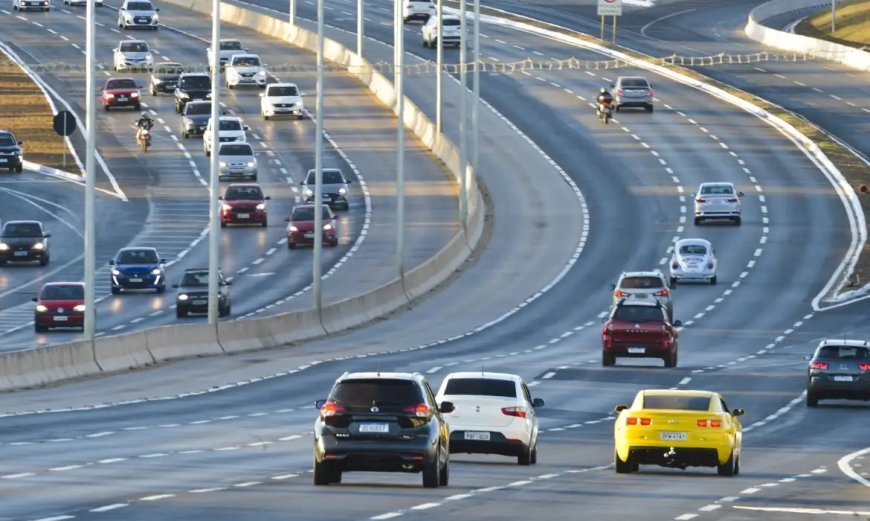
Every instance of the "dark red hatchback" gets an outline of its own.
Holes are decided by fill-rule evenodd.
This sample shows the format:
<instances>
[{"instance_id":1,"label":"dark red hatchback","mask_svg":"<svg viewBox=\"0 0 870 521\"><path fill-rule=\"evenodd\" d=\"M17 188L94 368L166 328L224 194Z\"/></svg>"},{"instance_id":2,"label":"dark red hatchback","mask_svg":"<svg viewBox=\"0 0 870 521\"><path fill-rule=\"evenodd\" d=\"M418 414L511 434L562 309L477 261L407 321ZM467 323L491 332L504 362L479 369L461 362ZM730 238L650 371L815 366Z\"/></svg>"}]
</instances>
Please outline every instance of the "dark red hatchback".
<instances>
[{"instance_id":1,"label":"dark red hatchback","mask_svg":"<svg viewBox=\"0 0 870 521\"><path fill-rule=\"evenodd\" d=\"M301 244L313 244L315 235L314 227L315 211L315 206L310 204L298 205L293 208L291 217L286 218L287 226L287 243L289 249ZM338 245L337 224L337 219L328 205L322 204L322 231L324 244L333 247Z\"/></svg>"},{"instance_id":2,"label":"dark red hatchback","mask_svg":"<svg viewBox=\"0 0 870 521\"><path fill-rule=\"evenodd\" d=\"M264 195L261 187L257 184L246 184L239 183L229 185L221 199L222 203L220 216L221 220L221 227L225 227L229 224L257 224L263 227L268 226L267 203L271 198Z\"/></svg>"},{"instance_id":3,"label":"dark red hatchback","mask_svg":"<svg viewBox=\"0 0 870 521\"><path fill-rule=\"evenodd\" d=\"M110 108L123 107L132 107L136 110L140 110L141 104L139 87L136 81L132 78L109 78L104 86L100 87L103 107L108 112Z\"/></svg>"},{"instance_id":4,"label":"dark red hatchback","mask_svg":"<svg viewBox=\"0 0 870 521\"><path fill-rule=\"evenodd\" d=\"M84 300L84 284L79 282L55 282L45 284L37 296L32 299L36 304L34 311L34 328L37 333L45 331L51 328L83 328L85 307Z\"/></svg>"}]
</instances>

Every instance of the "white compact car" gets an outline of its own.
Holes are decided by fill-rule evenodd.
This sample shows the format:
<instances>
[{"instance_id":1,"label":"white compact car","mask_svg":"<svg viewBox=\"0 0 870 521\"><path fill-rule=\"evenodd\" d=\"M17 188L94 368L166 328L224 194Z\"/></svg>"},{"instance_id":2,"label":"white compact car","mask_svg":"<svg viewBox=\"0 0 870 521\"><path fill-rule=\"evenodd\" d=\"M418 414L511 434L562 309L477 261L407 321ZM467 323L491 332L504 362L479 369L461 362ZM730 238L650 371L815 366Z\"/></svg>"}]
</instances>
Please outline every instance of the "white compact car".
<instances>
[{"instance_id":1,"label":"white compact car","mask_svg":"<svg viewBox=\"0 0 870 521\"><path fill-rule=\"evenodd\" d=\"M246 136L246 132L250 128L244 124L241 118L233 116L222 116L220 118L218 139L220 143L231 142L247 142ZM207 156L211 156L211 146L213 127L213 120L209 118L208 123L203 135L203 144L204 150Z\"/></svg>"},{"instance_id":2,"label":"white compact car","mask_svg":"<svg viewBox=\"0 0 870 521\"><path fill-rule=\"evenodd\" d=\"M670 286L674 287L678 282L687 281L701 281L716 285L718 264L715 254L715 250L710 242L704 239L696 238L688 238L677 241L674 245L674 249L671 260L669 278Z\"/></svg>"},{"instance_id":3,"label":"white compact car","mask_svg":"<svg viewBox=\"0 0 870 521\"><path fill-rule=\"evenodd\" d=\"M145 41L137 40L122 40L119 44L113 51L113 67L115 71L134 70L141 70L150 71L153 67L153 56L151 50Z\"/></svg>"},{"instance_id":4,"label":"white compact car","mask_svg":"<svg viewBox=\"0 0 870 521\"><path fill-rule=\"evenodd\" d=\"M694 223L699 226L704 220L715 219L730 220L737 225L741 225L741 203L740 199L744 194L736 190L732 182L709 182L700 184L694 200Z\"/></svg>"},{"instance_id":5,"label":"white compact car","mask_svg":"<svg viewBox=\"0 0 870 521\"><path fill-rule=\"evenodd\" d=\"M50 0L13 0L12 6L13 11L38 10L49 12L51 8Z\"/></svg>"},{"instance_id":6,"label":"white compact car","mask_svg":"<svg viewBox=\"0 0 870 521\"><path fill-rule=\"evenodd\" d=\"M219 46L219 58L221 70L223 71L226 64L233 55L247 53L247 49L244 48L242 42L236 39L221 39ZM207 56L207 62L209 65L209 72L214 65L212 58L211 47L206 48Z\"/></svg>"},{"instance_id":7,"label":"white compact car","mask_svg":"<svg viewBox=\"0 0 870 521\"><path fill-rule=\"evenodd\" d=\"M443 46L454 45L458 48L461 44L461 21L459 17L454 15L442 15L442 30ZM438 17L433 15L428 20L422 27L422 42L424 47L436 47L438 34Z\"/></svg>"},{"instance_id":8,"label":"white compact car","mask_svg":"<svg viewBox=\"0 0 870 521\"><path fill-rule=\"evenodd\" d=\"M403 0L402 5L402 14L404 23L413 20L420 20L425 23L430 17L436 14L436 7L432 0Z\"/></svg>"},{"instance_id":9,"label":"white compact car","mask_svg":"<svg viewBox=\"0 0 870 521\"><path fill-rule=\"evenodd\" d=\"M261 88L265 88L267 80L267 74L266 69L259 56L255 54L234 54L230 58L225 67L226 82L227 87L231 89L238 85L256 85Z\"/></svg>"},{"instance_id":10,"label":"white compact car","mask_svg":"<svg viewBox=\"0 0 870 521\"><path fill-rule=\"evenodd\" d=\"M159 25L159 17L157 13L159 9L155 8L149 0L124 0L124 2L118 11L118 27L123 29L134 28L144 28L157 30Z\"/></svg>"},{"instance_id":11,"label":"white compact car","mask_svg":"<svg viewBox=\"0 0 870 521\"><path fill-rule=\"evenodd\" d=\"M537 459L538 423L535 408L545 405L542 399L532 399L528 388L521 377L512 374L481 372L461 372L448 374L443 381L436 397L438 404L448 400L455 406L454 411L444 415L450 427L450 453L472 453L497 454L517 457L519 465L535 464Z\"/></svg>"},{"instance_id":12,"label":"white compact car","mask_svg":"<svg viewBox=\"0 0 870 521\"><path fill-rule=\"evenodd\" d=\"M261 99L260 108L261 115L267 120L271 117L282 115L291 115L299 119L304 118L304 107L302 99L303 94L299 92L297 85L292 83L273 83L266 86L265 92L260 94Z\"/></svg>"}]
</instances>

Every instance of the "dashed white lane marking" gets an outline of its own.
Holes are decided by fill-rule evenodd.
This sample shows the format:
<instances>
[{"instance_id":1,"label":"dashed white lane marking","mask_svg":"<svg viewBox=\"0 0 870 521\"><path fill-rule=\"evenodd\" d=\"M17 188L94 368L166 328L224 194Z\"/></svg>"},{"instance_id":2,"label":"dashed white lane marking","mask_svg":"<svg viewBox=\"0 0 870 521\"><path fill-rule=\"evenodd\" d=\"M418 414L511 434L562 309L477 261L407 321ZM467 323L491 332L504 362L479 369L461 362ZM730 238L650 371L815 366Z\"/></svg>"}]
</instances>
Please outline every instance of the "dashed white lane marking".
<instances>
[{"instance_id":1,"label":"dashed white lane marking","mask_svg":"<svg viewBox=\"0 0 870 521\"><path fill-rule=\"evenodd\" d=\"M57 516L42 518L35 520L36 521L63 521L65 520L72 519L76 516L68 515L60 515L62 516Z\"/></svg>"},{"instance_id":2,"label":"dashed white lane marking","mask_svg":"<svg viewBox=\"0 0 870 521\"><path fill-rule=\"evenodd\" d=\"M542 376L542 379L551 379L556 373L551 371L546 373Z\"/></svg>"},{"instance_id":3,"label":"dashed white lane marking","mask_svg":"<svg viewBox=\"0 0 870 521\"><path fill-rule=\"evenodd\" d=\"M6 479L8 480L17 479L34 476L35 474L36 473L28 472L23 472L25 473L20 473L4 475L0 476L0 479Z\"/></svg>"},{"instance_id":4,"label":"dashed white lane marking","mask_svg":"<svg viewBox=\"0 0 870 521\"><path fill-rule=\"evenodd\" d=\"M114 504L108 505L88 510L90 512L101 513L126 507L130 504L127 503L118 503Z\"/></svg>"},{"instance_id":5,"label":"dashed white lane marking","mask_svg":"<svg viewBox=\"0 0 870 521\"><path fill-rule=\"evenodd\" d=\"M759 507L732 505L733 509L745 510L771 513L775 512L780 513L806 514L819 515L827 515L831 514L835 515L858 516L870 516L870 510L864 511L836 510L796 507Z\"/></svg>"},{"instance_id":6,"label":"dashed white lane marking","mask_svg":"<svg viewBox=\"0 0 870 521\"><path fill-rule=\"evenodd\" d=\"M175 497L175 494L160 494L158 495L148 496L140 498L139 501L157 501L170 498Z\"/></svg>"},{"instance_id":7,"label":"dashed white lane marking","mask_svg":"<svg viewBox=\"0 0 870 521\"><path fill-rule=\"evenodd\" d=\"M690 513L686 514L684 514L676 517L675 520L682 521L687 521L694 518L698 516L698 514Z\"/></svg>"},{"instance_id":8,"label":"dashed white lane marking","mask_svg":"<svg viewBox=\"0 0 870 521\"><path fill-rule=\"evenodd\" d=\"M723 505L715 504L710 504L705 506L698 509L700 511L707 512L714 511L721 508L722 506Z\"/></svg>"},{"instance_id":9,"label":"dashed white lane marking","mask_svg":"<svg viewBox=\"0 0 870 521\"><path fill-rule=\"evenodd\" d=\"M692 379L691 377L685 377L680 381L678 385L685 385L689 383Z\"/></svg>"},{"instance_id":10,"label":"dashed white lane marking","mask_svg":"<svg viewBox=\"0 0 870 521\"><path fill-rule=\"evenodd\" d=\"M436 373L442 369L442 367L440 366L436 366L425 372L428 374L432 374Z\"/></svg>"}]
</instances>

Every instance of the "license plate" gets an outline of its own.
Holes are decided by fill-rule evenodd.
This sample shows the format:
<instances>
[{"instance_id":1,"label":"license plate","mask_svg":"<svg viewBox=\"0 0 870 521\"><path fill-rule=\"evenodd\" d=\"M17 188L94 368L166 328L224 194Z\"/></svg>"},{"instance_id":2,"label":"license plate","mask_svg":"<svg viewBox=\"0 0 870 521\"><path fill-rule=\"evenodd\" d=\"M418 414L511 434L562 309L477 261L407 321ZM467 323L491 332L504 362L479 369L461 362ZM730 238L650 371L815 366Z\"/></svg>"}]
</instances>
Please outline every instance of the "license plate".
<instances>
[{"instance_id":1,"label":"license plate","mask_svg":"<svg viewBox=\"0 0 870 521\"><path fill-rule=\"evenodd\" d=\"M193 303L191 304L199 306L202 305L206 305L208 301L204 300L196 300L191 302Z\"/></svg>"},{"instance_id":2,"label":"license plate","mask_svg":"<svg viewBox=\"0 0 870 521\"><path fill-rule=\"evenodd\" d=\"M666 441L684 441L688 438L685 432L661 432L660 434L661 440Z\"/></svg>"},{"instance_id":3,"label":"license plate","mask_svg":"<svg viewBox=\"0 0 870 521\"><path fill-rule=\"evenodd\" d=\"M130 282L136 283L140 283L144 280L140 278L130 278Z\"/></svg>"},{"instance_id":4,"label":"license plate","mask_svg":"<svg viewBox=\"0 0 870 521\"><path fill-rule=\"evenodd\" d=\"M468 431L464 433L464 440L486 441L490 441L490 432L478 432Z\"/></svg>"},{"instance_id":5,"label":"license plate","mask_svg":"<svg viewBox=\"0 0 870 521\"><path fill-rule=\"evenodd\" d=\"M241 213L237 214L237 217L241 219L246 219L250 218L250 214L246 213Z\"/></svg>"},{"instance_id":6,"label":"license plate","mask_svg":"<svg viewBox=\"0 0 870 521\"><path fill-rule=\"evenodd\" d=\"M53 320L57 322L64 322L68 321L68 317L66 316L57 316L53 317Z\"/></svg>"},{"instance_id":7,"label":"license plate","mask_svg":"<svg viewBox=\"0 0 870 521\"><path fill-rule=\"evenodd\" d=\"M127 99L127 97L123 96L118 96L118 101L126 101Z\"/></svg>"},{"instance_id":8,"label":"license plate","mask_svg":"<svg viewBox=\"0 0 870 521\"><path fill-rule=\"evenodd\" d=\"M305 238L312 238L314 237L314 233L312 232L306 232L305 234Z\"/></svg>"},{"instance_id":9,"label":"license plate","mask_svg":"<svg viewBox=\"0 0 870 521\"><path fill-rule=\"evenodd\" d=\"M385 423L362 423L359 427L359 433L389 433L389 425Z\"/></svg>"},{"instance_id":10,"label":"license plate","mask_svg":"<svg viewBox=\"0 0 870 521\"><path fill-rule=\"evenodd\" d=\"M848 375L836 375L833 377L834 381L841 382L851 382L853 381L853 377Z\"/></svg>"},{"instance_id":11,"label":"license plate","mask_svg":"<svg viewBox=\"0 0 870 521\"><path fill-rule=\"evenodd\" d=\"M646 352L646 348L642 347L629 347L628 349L628 353L633 354L642 354Z\"/></svg>"},{"instance_id":12,"label":"license plate","mask_svg":"<svg viewBox=\"0 0 870 521\"><path fill-rule=\"evenodd\" d=\"M324 199L330 199L332 198L331 194L323 194L322 197Z\"/></svg>"},{"instance_id":13,"label":"license plate","mask_svg":"<svg viewBox=\"0 0 870 521\"><path fill-rule=\"evenodd\" d=\"M15 251L14 254L14 256L21 257L27 256L27 252L25 251Z\"/></svg>"}]
</instances>

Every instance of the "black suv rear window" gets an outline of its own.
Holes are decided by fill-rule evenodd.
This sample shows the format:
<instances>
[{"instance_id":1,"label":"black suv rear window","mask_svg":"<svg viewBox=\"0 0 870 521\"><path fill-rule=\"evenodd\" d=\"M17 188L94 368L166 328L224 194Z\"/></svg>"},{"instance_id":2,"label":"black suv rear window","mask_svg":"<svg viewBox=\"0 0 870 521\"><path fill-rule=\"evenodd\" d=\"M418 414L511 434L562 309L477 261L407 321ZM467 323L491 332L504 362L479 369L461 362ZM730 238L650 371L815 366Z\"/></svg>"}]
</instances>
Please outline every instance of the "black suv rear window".
<instances>
[{"instance_id":1,"label":"black suv rear window","mask_svg":"<svg viewBox=\"0 0 870 521\"><path fill-rule=\"evenodd\" d=\"M477 395L516 398L516 385L513 381L507 380L480 378L451 378L448 382L445 389L444 394L449 395Z\"/></svg>"},{"instance_id":2,"label":"black suv rear window","mask_svg":"<svg viewBox=\"0 0 870 521\"><path fill-rule=\"evenodd\" d=\"M856 346L827 346L821 348L818 354L818 358L852 360L861 360L870 359L870 352L867 348Z\"/></svg>"},{"instance_id":3,"label":"black suv rear window","mask_svg":"<svg viewBox=\"0 0 870 521\"><path fill-rule=\"evenodd\" d=\"M702 396L701 397L683 396L644 396L643 405L643 409L666 409L677 410L700 411L705 411L709 410L710 404L710 398Z\"/></svg>"},{"instance_id":4,"label":"black suv rear window","mask_svg":"<svg viewBox=\"0 0 870 521\"><path fill-rule=\"evenodd\" d=\"M209 77L205 76L187 76L181 78L179 86L184 89L210 89L211 85L211 81Z\"/></svg>"},{"instance_id":5,"label":"black suv rear window","mask_svg":"<svg viewBox=\"0 0 870 521\"><path fill-rule=\"evenodd\" d=\"M654 289L663 287L663 282L659 277L651 276L639 276L637 277L627 277L623 279L620 285L620 288L627 289Z\"/></svg>"},{"instance_id":6,"label":"black suv rear window","mask_svg":"<svg viewBox=\"0 0 870 521\"><path fill-rule=\"evenodd\" d=\"M367 411L372 407L376 406L383 410L402 410L408 407L412 407L424 402L420 389L416 383L408 380L386 379L375 378L377 379L359 379L345 380L338 383L333 390L331 399L343 405L349 409L361 409Z\"/></svg>"}]
</instances>

